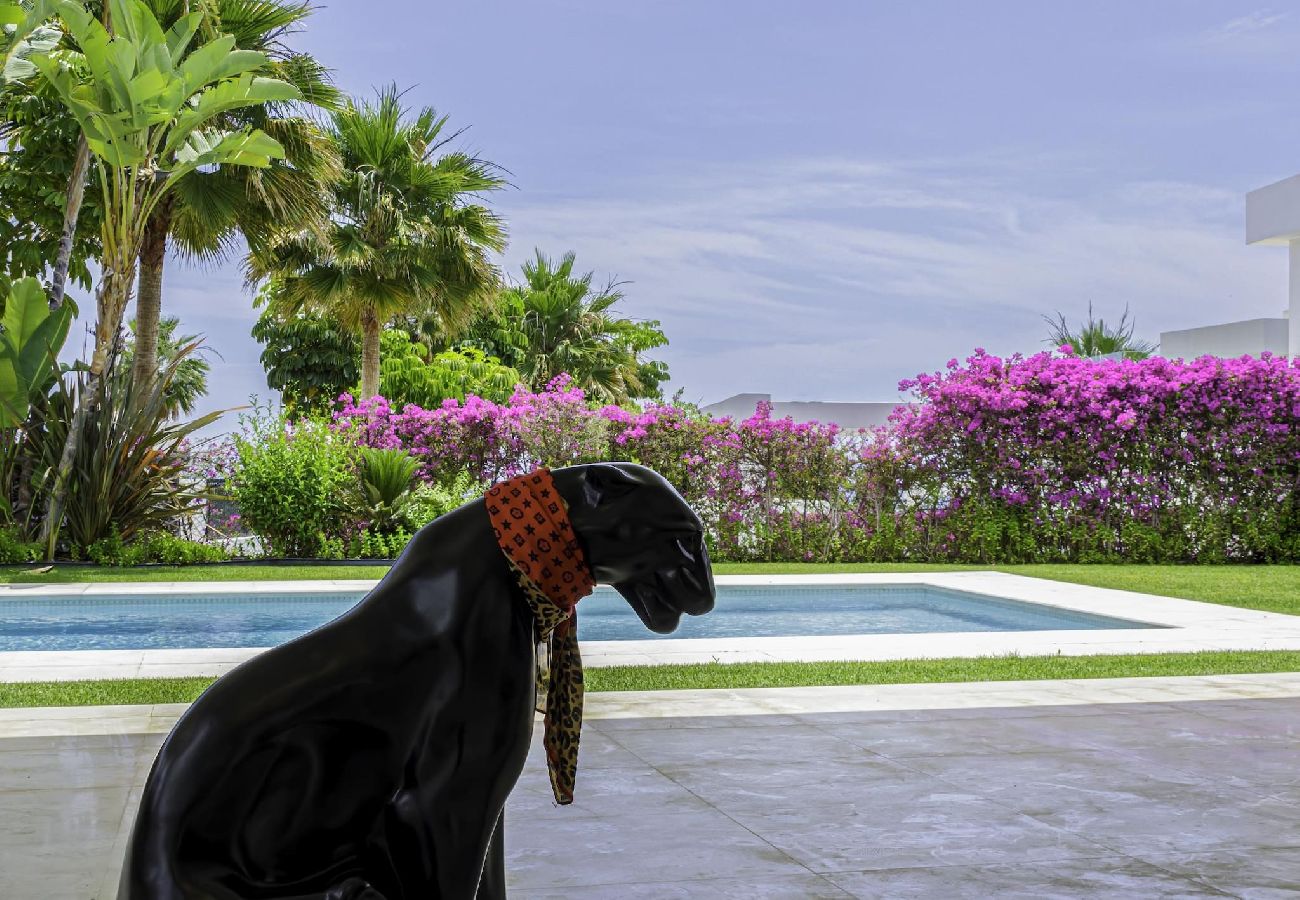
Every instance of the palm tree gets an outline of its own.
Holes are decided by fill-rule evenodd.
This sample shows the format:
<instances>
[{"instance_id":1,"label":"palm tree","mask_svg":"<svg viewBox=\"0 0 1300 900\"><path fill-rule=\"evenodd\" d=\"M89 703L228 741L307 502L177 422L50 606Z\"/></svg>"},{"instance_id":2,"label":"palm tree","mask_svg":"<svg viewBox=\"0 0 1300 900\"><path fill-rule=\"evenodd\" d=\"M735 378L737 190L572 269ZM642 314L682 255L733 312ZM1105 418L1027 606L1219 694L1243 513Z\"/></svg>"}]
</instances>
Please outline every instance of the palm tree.
<instances>
[{"instance_id":1,"label":"palm tree","mask_svg":"<svg viewBox=\"0 0 1300 900\"><path fill-rule=\"evenodd\" d=\"M216 351L204 346L202 335L191 334L176 336L181 321L172 315L162 318L159 326L156 354L158 368L154 375L154 381L166 374L170 379L163 392L163 408L168 419L175 419L182 415L192 414L200 398L207 394L207 378L210 372L210 362L200 354ZM128 371L132 380L136 378L135 361L138 345L136 320L128 323L129 333L126 337L119 363L122 370Z\"/></svg>"},{"instance_id":2,"label":"palm tree","mask_svg":"<svg viewBox=\"0 0 1300 900\"><path fill-rule=\"evenodd\" d=\"M625 403L634 398L658 396L658 384L669 376L663 363L641 359L641 353L669 343L655 320L639 321L617 316L615 306L625 298L615 281L598 290L593 290L593 272L574 275L575 255L569 251L557 264L538 250L533 261L523 264L524 282L503 292L494 315L477 326L471 340L523 374L532 389L539 390L563 372L595 399L611 403Z\"/></svg>"},{"instance_id":3,"label":"palm tree","mask_svg":"<svg viewBox=\"0 0 1300 900\"><path fill-rule=\"evenodd\" d=\"M224 116L243 107L302 99L298 91L284 80L253 74L266 66L267 57L259 52L235 51L232 36L215 36L181 63L204 18L199 12L186 15L165 32L143 0L108 0L113 32L73 0L60 0L57 6L63 25L80 52L45 51L28 57L79 123L91 151L102 198L100 280L97 287L95 338L85 386L77 400L55 476L42 535L48 557L53 557L69 475L81 441L83 428L109 360L133 286L144 230L156 208L188 173L208 167L235 165L263 167L286 154L278 142L260 130L222 128Z\"/></svg>"},{"instance_id":4,"label":"palm tree","mask_svg":"<svg viewBox=\"0 0 1300 900\"><path fill-rule=\"evenodd\" d=\"M395 86L382 89L374 102L351 100L331 116L330 130L343 163L343 174L333 190L331 221L324 234L305 229L275 241L269 251L250 253L248 277L254 281L274 275L281 286L270 303L280 316L304 310L328 315L362 338L362 398L376 394L380 373L380 335L385 324L400 316L433 313L447 329L463 328L491 300L500 278L488 255L505 247L505 229L497 215L476 201L480 194L505 185L500 168L462 152L441 152L457 134L443 135L447 119L427 107L411 118Z\"/></svg>"},{"instance_id":5,"label":"palm tree","mask_svg":"<svg viewBox=\"0 0 1300 900\"><path fill-rule=\"evenodd\" d=\"M1097 358L1120 354L1126 359L1136 360L1148 358L1157 348L1156 344L1134 338L1135 323L1130 319L1127 305L1117 326L1111 327L1102 319L1095 318L1090 302L1087 321L1079 326L1077 331L1068 324L1064 315L1058 312L1055 319L1043 316L1049 327L1049 337L1046 342L1054 347L1070 346L1075 355L1086 358Z\"/></svg>"},{"instance_id":6,"label":"palm tree","mask_svg":"<svg viewBox=\"0 0 1300 900\"><path fill-rule=\"evenodd\" d=\"M221 124L228 129L255 128L277 140L285 152L284 160L273 160L268 168L230 166L194 171L180 179L149 220L141 246L136 307L134 378L157 377L165 257L169 243L191 258L213 261L226 256L240 234L254 253L264 249L289 222L295 228L323 228L328 218L328 186L339 175L339 161L333 145L316 123L298 113L298 105L281 103L231 110ZM309 55L292 52L284 43L285 37L299 29L314 7L299 0L214 0L205 7L205 29L233 37L236 49L263 53L268 58L263 73L294 85L307 104L326 109L337 108L340 97L324 69ZM171 24L165 17L178 18L184 6L172 0L148 0L165 27Z\"/></svg>"}]
</instances>

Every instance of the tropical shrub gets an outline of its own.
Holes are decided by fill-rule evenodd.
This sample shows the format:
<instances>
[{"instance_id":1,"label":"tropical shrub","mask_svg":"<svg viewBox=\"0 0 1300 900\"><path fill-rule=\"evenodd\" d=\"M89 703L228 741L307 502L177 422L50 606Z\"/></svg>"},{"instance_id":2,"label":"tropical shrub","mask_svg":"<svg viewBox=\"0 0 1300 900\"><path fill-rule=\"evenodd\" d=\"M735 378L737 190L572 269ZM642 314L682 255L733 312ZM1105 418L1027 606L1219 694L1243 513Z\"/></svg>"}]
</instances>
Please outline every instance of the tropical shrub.
<instances>
[{"instance_id":1,"label":"tropical shrub","mask_svg":"<svg viewBox=\"0 0 1300 900\"><path fill-rule=\"evenodd\" d=\"M446 484L422 482L413 489L401 512L406 524L413 532L437 518L482 495L489 485L476 479L468 472L462 471L450 478Z\"/></svg>"},{"instance_id":2,"label":"tropical shrub","mask_svg":"<svg viewBox=\"0 0 1300 900\"><path fill-rule=\"evenodd\" d=\"M523 379L520 373L480 350L472 348L447 350L434 354L401 329L386 329L381 336L381 354L379 393L393 405L402 406L413 404L426 408L439 405L445 399L452 398L461 401L471 394L496 402L505 402Z\"/></svg>"},{"instance_id":3,"label":"tropical shrub","mask_svg":"<svg viewBox=\"0 0 1300 900\"><path fill-rule=\"evenodd\" d=\"M123 539L119 530L114 527L109 534L84 549L84 556L100 566L126 567L154 563L169 565L187 565L216 563L228 559L231 555L219 545L189 540L164 532L156 532L129 542Z\"/></svg>"},{"instance_id":4,"label":"tropical shrub","mask_svg":"<svg viewBox=\"0 0 1300 900\"><path fill-rule=\"evenodd\" d=\"M33 399L47 395L59 373L57 357L64 343L76 308L69 304L50 310L45 292L35 277L24 277L13 282L5 299L0 325L0 428L16 428L23 424L28 417Z\"/></svg>"},{"instance_id":5,"label":"tropical shrub","mask_svg":"<svg viewBox=\"0 0 1300 900\"><path fill-rule=\"evenodd\" d=\"M266 373L268 386L280 392L284 408L299 416L326 413L336 399L359 379L360 345L354 336L326 317L301 313L283 318L268 307L276 291L276 282L271 279L259 294L257 302L269 304L252 327L251 335L264 347L259 360Z\"/></svg>"},{"instance_id":6,"label":"tropical shrub","mask_svg":"<svg viewBox=\"0 0 1300 900\"><path fill-rule=\"evenodd\" d=\"M371 530L384 534L390 533L396 528L403 515L403 510L414 484L419 462L404 451L396 449L381 449L365 447L359 449L358 470L360 486L360 504Z\"/></svg>"},{"instance_id":7,"label":"tropical shrub","mask_svg":"<svg viewBox=\"0 0 1300 900\"><path fill-rule=\"evenodd\" d=\"M369 528L362 530L346 542L346 557L352 559L396 559L410 540L411 534L403 527L398 526L396 530L389 532L384 532Z\"/></svg>"},{"instance_id":8,"label":"tropical shrub","mask_svg":"<svg viewBox=\"0 0 1300 900\"><path fill-rule=\"evenodd\" d=\"M28 540L18 528L11 526L0 527L0 565L13 565L37 561L41 558L42 546L40 542Z\"/></svg>"},{"instance_id":9,"label":"tropical shrub","mask_svg":"<svg viewBox=\"0 0 1300 900\"><path fill-rule=\"evenodd\" d=\"M245 419L245 432L235 438L236 456L228 487L239 509L242 524L262 538L270 555L288 557L311 557L323 555L328 539L341 539L355 519L350 498L355 480L354 446L322 421L305 418L292 423L283 416L261 412Z\"/></svg>"}]
</instances>

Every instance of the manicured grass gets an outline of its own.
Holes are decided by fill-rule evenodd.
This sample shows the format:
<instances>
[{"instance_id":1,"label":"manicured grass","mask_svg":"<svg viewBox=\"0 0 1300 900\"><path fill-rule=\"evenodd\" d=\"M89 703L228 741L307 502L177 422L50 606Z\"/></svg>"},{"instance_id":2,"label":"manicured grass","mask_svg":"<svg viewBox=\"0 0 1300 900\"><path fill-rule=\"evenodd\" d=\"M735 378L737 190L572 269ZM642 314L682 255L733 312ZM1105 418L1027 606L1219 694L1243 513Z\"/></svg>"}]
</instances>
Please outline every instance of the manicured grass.
<instances>
[{"instance_id":1,"label":"manicured grass","mask_svg":"<svg viewBox=\"0 0 1300 900\"><path fill-rule=\"evenodd\" d=\"M178 678L18 683L0 683L0 708L52 706L90 706L168 703L190 703L216 679L209 677Z\"/></svg>"},{"instance_id":2,"label":"manicured grass","mask_svg":"<svg viewBox=\"0 0 1300 900\"><path fill-rule=\"evenodd\" d=\"M999 567L1000 571L1074 583L1189 599L1272 612L1300 615L1300 565L1221 566L1122 565L1038 565Z\"/></svg>"},{"instance_id":3,"label":"manicured grass","mask_svg":"<svg viewBox=\"0 0 1300 900\"><path fill-rule=\"evenodd\" d=\"M1171 565L1068 565L1060 564L996 566L889 563L879 564L723 564L715 566L716 574L805 574L935 572L990 569L1041 578L1183 598L1268 611L1300 615L1300 565L1177 566ZM34 583L339 579L379 579L387 570L387 566L337 566L303 565L161 567L122 568L56 567L48 574L32 574L33 566L0 568L0 582Z\"/></svg>"},{"instance_id":4,"label":"manicured grass","mask_svg":"<svg viewBox=\"0 0 1300 900\"><path fill-rule=\"evenodd\" d=\"M588 692L838 685L1074 679L1286 672L1300 670L1300 651L1253 651L1065 657L1061 656L956 658L871 662L702 664L588 669L585 674ZM0 707L118 705L191 702L214 680L212 678L186 678L24 683L0 683Z\"/></svg>"},{"instance_id":5,"label":"manicured grass","mask_svg":"<svg viewBox=\"0 0 1300 900\"><path fill-rule=\"evenodd\" d=\"M588 669L585 674L589 691L632 691L836 685L1038 680L1259 673L1300 671L1300 651L1223 651L1198 653L1085 656L1016 656L861 662L700 664Z\"/></svg>"}]
</instances>

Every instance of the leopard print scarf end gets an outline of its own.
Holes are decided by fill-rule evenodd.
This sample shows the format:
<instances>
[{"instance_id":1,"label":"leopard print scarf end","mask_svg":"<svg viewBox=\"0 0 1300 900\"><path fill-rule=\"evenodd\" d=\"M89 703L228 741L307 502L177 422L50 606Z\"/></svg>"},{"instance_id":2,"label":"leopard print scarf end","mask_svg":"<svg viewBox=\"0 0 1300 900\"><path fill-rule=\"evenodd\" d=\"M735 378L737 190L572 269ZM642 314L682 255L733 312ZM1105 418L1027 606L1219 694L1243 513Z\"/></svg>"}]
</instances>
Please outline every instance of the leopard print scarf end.
<instances>
[{"instance_id":1,"label":"leopard print scarf end","mask_svg":"<svg viewBox=\"0 0 1300 900\"><path fill-rule=\"evenodd\" d=\"M558 805L567 805L573 802L583 706L583 675L577 635L576 604L596 586L568 519L566 507L547 469L542 468L491 487L484 497L496 540L516 576L534 618L536 639L548 647L549 676L547 685L543 737L553 794Z\"/></svg>"}]
</instances>

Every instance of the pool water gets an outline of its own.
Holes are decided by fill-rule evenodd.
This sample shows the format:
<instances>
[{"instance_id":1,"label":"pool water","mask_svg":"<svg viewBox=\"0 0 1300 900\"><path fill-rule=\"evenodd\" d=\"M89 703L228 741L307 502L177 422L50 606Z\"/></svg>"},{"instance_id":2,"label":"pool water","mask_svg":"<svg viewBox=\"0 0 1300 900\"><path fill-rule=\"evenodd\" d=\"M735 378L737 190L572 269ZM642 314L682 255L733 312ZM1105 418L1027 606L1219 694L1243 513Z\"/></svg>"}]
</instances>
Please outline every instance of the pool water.
<instances>
[{"instance_id":1,"label":"pool water","mask_svg":"<svg viewBox=\"0 0 1300 900\"><path fill-rule=\"evenodd\" d=\"M585 641L745 637L1152 628L1149 624L925 585L728 586L719 587L715 611L702 617L683 616L680 627L670 635L657 635L646 630L627 603L612 589L602 588L579 605L579 637ZM0 600L0 651L118 649L267 647L281 644L337 617L363 596L357 593L314 594L111 596Z\"/></svg>"}]
</instances>

